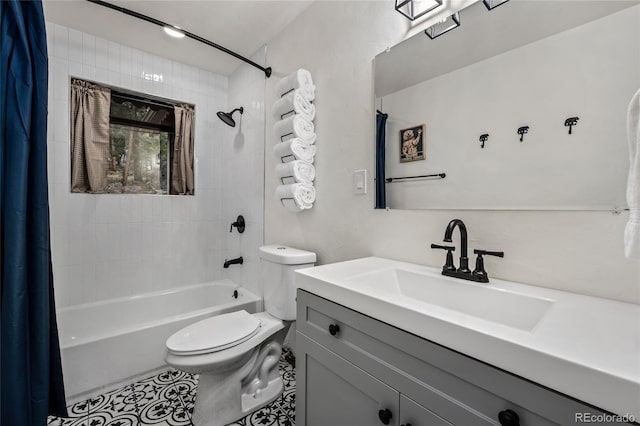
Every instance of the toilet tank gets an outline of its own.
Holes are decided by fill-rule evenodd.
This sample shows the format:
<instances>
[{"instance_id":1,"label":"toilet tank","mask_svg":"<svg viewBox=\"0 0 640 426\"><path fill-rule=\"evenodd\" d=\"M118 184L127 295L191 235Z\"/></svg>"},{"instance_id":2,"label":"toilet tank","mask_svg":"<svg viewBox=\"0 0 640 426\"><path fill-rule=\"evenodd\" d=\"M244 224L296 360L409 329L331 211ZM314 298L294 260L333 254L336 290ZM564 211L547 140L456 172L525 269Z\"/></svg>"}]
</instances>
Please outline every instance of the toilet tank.
<instances>
[{"instance_id":1,"label":"toilet tank","mask_svg":"<svg viewBox=\"0 0 640 426\"><path fill-rule=\"evenodd\" d=\"M265 311L277 318L284 320L296 320L296 290L294 284L294 270L314 266L316 259L316 254L314 253L280 245L266 245L259 248L261 258L262 278L264 289L264 303Z\"/></svg>"}]
</instances>

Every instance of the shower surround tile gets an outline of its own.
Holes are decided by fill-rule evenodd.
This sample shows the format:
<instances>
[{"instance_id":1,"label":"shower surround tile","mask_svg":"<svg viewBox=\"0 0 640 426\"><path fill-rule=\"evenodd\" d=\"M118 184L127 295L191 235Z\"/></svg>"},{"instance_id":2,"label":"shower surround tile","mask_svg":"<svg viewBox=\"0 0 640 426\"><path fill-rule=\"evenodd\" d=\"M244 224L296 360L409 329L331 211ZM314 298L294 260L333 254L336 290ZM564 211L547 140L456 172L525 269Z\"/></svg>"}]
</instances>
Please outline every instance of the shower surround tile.
<instances>
[{"instance_id":1,"label":"shower surround tile","mask_svg":"<svg viewBox=\"0 0 640 426\"><path fill-rule=\"evenodd\" d=\"M69 418L61 418L49 417L47 426L193 426L192 419L198 380L198 376L172 369L115 390L75 404L68 407ZM229 425L230 426L295 426L295 369L290 363L290 352L285 350L279 364L280 373L284 383L284 392L269 405Z\"/></svg>"},{"instance_id":2,"label":"shower surround tile","mask_svg":"<svg viewBox=\"0 0 640 426\"><path fill-rule=\"evenodd\" d=\"M221 188L223 175L236 172L221 160L223 147L233 143L235 133L216 117L215 112L228 110L229 78L189 66L60 25L48 23L48 50L50 55L48 144L51 218L55 227L73 230L65 234L57 232L52 235L56 304L58 308L141 294L154 290L162 290L213 281L222 277L222 261L212 265L212 260L228 257L225 246L216 249L212 257L208 242L189 238L194 232L170 236L166 229L171 223L186 227L207 228L213 239L226 241L229 221L220 209L207 212L195 205L221 205L221 193L213 190ZM129 90L168 97L178 101L197 104L195 122L196 192L194 197L165 197L129 195L71 194L69 186L70 167L69 116L70 81L72 76ZM189 247L191 264L184 266L177 261L171 262L177 246ZM90 234L91 250L85 250L85 235L78 225L96 224ZM154 279L169 261L173 268L172 275L163 274L160 280ZM158 235L142 232L147 224L162 229ZM162 75L161 83L145 80L152 74ZM264 138L260 136L258 145L247 140L247 147L263 146ZM154 212L155 203L147 198L156 198L162 207ZM92 276L104 282L99 286L93 283ZM168 255L162 255L155 249L167 251ZM97 276L97 271L106 272L106 276ZM262 179L262 173L257 173L255 179ZM84 270L75 267L90 264ZM117 270L127 271L115 277ZM243 191L232 186L229 191ZM144 252L151 251L150 258Z\"/></svg>"}]
</instances>

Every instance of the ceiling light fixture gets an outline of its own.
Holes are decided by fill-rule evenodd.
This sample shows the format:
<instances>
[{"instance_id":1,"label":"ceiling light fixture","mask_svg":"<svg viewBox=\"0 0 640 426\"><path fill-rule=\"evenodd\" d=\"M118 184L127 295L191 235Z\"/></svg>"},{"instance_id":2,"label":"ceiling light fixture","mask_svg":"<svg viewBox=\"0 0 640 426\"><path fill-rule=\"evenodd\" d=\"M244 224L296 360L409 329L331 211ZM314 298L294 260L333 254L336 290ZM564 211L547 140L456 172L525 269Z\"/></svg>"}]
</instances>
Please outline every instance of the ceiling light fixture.
<instances>
[{"instance_id":1,"label":"ceiling light fixture","mask_svg":"<svg viewBox=\"0 0 640 426\"><path fill-rule=\"evenodd\" d=\"M483 0L484 5L485 5L488 10L491 10L509 1L510 0Z\"/></svg>"},{"instance_id":2,"label":"ceiling light fixture","mask_svg":"<svg viewBox=\"0 0 640 426\"><path fill-rule=\"evenodd\" d=\"M423 16L429 12L442 5L442 0L396 0L395 5L395 9L404 16L410 20L413 21Z\"/></svg>"},{"instance_id":3,"label":"ceiling light fixture","mask_svg":"<svg viewBox=\"0 0 640 426\"><path fill-rule=\"evenodd\" d=\"M459 12L456 13L448 17L433 25L425 30L425 34L432 40L460 26L460 21Z\"/></svg>"},{"instance_id":4,"label":"ceiling light fixture","mask_svg":"<svg viewBox=\"0 0 640 426\"><path fill-rule=\"evenodd\" d=\"M163 29L165 33L172 37L180 39L185 37L185 35L178 27L164 26Z\"/></svg>"}]
</instances>

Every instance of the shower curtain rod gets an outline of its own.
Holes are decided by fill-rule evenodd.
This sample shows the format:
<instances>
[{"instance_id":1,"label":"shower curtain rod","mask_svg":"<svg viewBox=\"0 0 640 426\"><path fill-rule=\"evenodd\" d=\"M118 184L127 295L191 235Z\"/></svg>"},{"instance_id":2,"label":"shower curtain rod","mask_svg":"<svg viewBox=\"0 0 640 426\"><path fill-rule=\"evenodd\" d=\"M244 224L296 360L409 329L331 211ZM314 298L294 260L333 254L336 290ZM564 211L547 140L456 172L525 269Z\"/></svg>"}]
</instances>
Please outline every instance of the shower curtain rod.
<instances>
[{"instance_id":1,"label":"shower curtain rod","mask_svg":"<svg viewBox=\"0 0 640 426\"><path fill-rule=\"evenodd\" d=\"M185 36L219 50L245 62L259 69L264 72L266 77L269 78L272 73L272 67L264 67L245 57L233 51L185 30L159 20L123 7L122 7L100 0L87 0L87 1L125 14L145 21L162 27L167 27L175 29L185 34Z\"/></svg>"}]
</instances>

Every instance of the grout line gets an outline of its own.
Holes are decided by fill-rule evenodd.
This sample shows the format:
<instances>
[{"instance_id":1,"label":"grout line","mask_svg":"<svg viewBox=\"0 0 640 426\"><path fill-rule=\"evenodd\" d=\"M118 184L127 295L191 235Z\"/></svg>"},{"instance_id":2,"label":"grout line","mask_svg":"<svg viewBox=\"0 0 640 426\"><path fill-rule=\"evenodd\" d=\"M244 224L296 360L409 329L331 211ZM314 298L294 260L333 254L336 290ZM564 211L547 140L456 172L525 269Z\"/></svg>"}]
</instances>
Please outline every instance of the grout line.
<instances>
[{"instance_id":1,"label":"grout line","mask_svg":"<svg viewBox=\"0 0 640 426\"><path fill-rule=\"evenodd\" d=\"M90 399L83 400L80 404L86 404L86 414L83 414L80 417L74 418L71 419L79 419L86 418L86 421L87 425L89 425L90 404ZM61 422L61 426L63 424L62 420ZM79 404L74 404L74 405L78 405Z\"/></svg>"},{"instance_id":2,"label":"grout line","mask_svg":"<svg viewBox=\"0 0 640 426\"><path fill-rule=\"evenodd\" d=\"M134 406L136 414L137 419L139 424L139 426L143 425L141 416L141 412L138 403L138 399L136 395L135 384L140 382L136 382L132 384L131 383L131 387L132 397L134 402Z\"/></svg>"},{"instance_id":3,"label":"grout line","mask_svg":"<svg viewBox=\"0 0 640 426\"><path fill-rule=\"evenodd\" d=\"M179 401L182 406L185 413L189 422L189 426L194 426L191 416L182 397L179 392L178 388L176 385L173 374L170 374L171 381L175 391L176 395L176 397ZM185 375L187 374L186 372Z\"/></svg>"}]
</instances>

